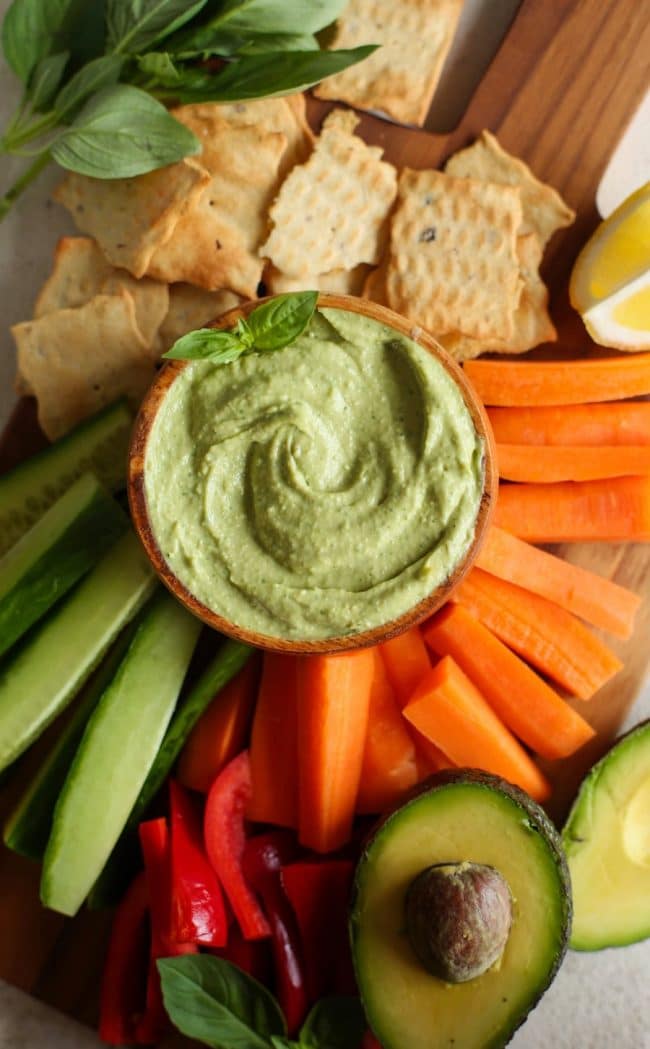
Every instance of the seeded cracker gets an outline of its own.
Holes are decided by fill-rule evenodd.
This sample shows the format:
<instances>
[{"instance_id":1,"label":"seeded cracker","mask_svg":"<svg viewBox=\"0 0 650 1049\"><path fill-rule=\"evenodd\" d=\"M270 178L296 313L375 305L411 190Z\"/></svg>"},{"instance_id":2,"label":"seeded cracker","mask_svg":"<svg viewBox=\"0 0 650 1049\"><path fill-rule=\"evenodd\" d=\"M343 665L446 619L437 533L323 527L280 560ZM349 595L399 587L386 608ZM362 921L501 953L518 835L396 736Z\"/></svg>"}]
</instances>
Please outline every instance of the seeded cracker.
<instances>
[{"instance_id":1,"label":"seeded cracker","mask_svg":"<svg viewBox=\"0 0 650 1049\"><path fill-rule=\"evenodd\" d=\"M458 361L474 358L485 352L497 352L503 354L515 354L522 353L543 343L556 341L557 333L547 311L548 291L539 274L542 252L535 234L531 233L517 239L517 248L520 265L520 272L524 282L519 302L513 317L513 333L508 341L496 339L479 340L457 333L438 336L443 347Z\"/></svg>"},{"instance_id":2,"label":"seeded cracker","mask_svg":"<svg viewBox=\"0 0 650 1049\"><path fill-rule=\"evenodd\" d=\"M453 155L446 164L445 172L455 177L480 179L485 181L520 187L523 216L520 234L524 235L533 232L537 235L542 251L555 230L571 225L575 218L575 213L564 201L554 188L538 180L524 162L503 150L495 136L485 129L473 145Z\"/></svg>"},{"instance_id":3,"label":"seeded cracker","mask_svg":"<svg viewBox=\"0 0 650 1049\"><path fill-rule=\"evenodd\" d=\"M160 329L161 352L164 352L172 346L177 339L191 331L201 328L222 314L238 305L241 301L240 297L229 291L225 290L211 292L183 283L169 285L169 309Z\"/></svg>"},{"instance_id":4,"label":"seeded cracker","mask_svg":"<svg viewBox=\"0 0 650 1049\"><path fill-rule=\"evenodd\" d=\"M127 396L136 407L154 376L154 365L136 324L133 299L124 288L118 295L96 295L90 302L77 308L58 310L39 319L16 325L11 329L18 349L18 367L37 399L39 423L48 437L55 440L85 418L121 396Z\"/></svg>"},{"instance_id":5,"label":"seeded cracker","mask_svg":"<svg viewBox=\"0 0 650 1049\"><path fill-rule=\"evenodd\" d=\"M287 137L283 133L266 131L253 124L236 126L227 121L219 105L183 106L174 112L176 118L193 130L204 146L198 160L210 174L210 182L201 195L180 219L168 241L153 254L147 270L148 275L167 282L187 282L209 290L231 288L243 296L254 297L264 267L256 252L266 231L267 210L279 186L279 165L287 146Z\"/></svg>"},{"instance_id":6,"label":"seeded cracker","mask_svg":"<svg viewBox=\"0 0 650 1049\"><path fill-rule=\"evenodd\" d=\"M351 270L363 263L375 263L380 259L385 233L385 223L396 192L396 171L391 165L381 160L382 152L378 147L369 147L353 133L359 118L350 111L336 110L327 117L310 159L290 172L269 212L274 228L260 253L271 260L274 266L286 276L304 279L306 275L328 273L337 269Z\"/></svg>"},{"instance_id":7,"label":"seeded cracker","mask_svg":"<svg viewBox=\"0 0 650 1049\"><path fill-rule=\"evenodd\" d=\"M326 80L313 92L320 98L344 101L357 108L382 111L399 122L420 125L424 123L447 55L451 45L462 7L462 0L350 0L338 21L331 48L350 48L369 43L381 44L378 50L360 63Z\"/></svg>"},{"instance_id":8,"label":"seeded cracker","mask_svg":"<svg viewBox=\"0 0 650 1049\"><path fill-rule=\"evenodd\" d=\"M405 168L400 175L397 207L392 220L386 290L389 306L427 328L435 337L455 331L481 339L490 338L509 339L513 333L513 316L521 291L516 244L517 232L521 222L521 203L518 189L469 179L457 179L436 171L415 171Z\"/></svg>"},{"instance_id":9,"label":"seeded cracker","mask_svg":"<svg viewBox=\"0 0 650 1049\"><path fill-rule=\"evenodd\" d=\"M72 173L54 190L54 198L69 210L78 228L94 237L106 257L114 266L126 269L136 277L143 277L155 249L169 239L179 219L209 182L209 174L193 160L184 161L131 179L96 179Z\"/></svg>"},{"instance_id":10,"label":"seeded cracker","mask_svg":"<svg viewBox=\"0 0 650 1049\"><path fill-rule=\"evenodd\" d=\"M93 240L85 237L62 237L58 243L55 254L53 271L41 290L34 309L35 319L58 310L78 307L85 304L98 294L118 294L123 287L130 293L133 299L137 326L153 358L159 355L157 337L160 326L168 310L169 296L167 285L147 278L136 280L126 271L112 267Z\"/></svg>"}]
</instances>

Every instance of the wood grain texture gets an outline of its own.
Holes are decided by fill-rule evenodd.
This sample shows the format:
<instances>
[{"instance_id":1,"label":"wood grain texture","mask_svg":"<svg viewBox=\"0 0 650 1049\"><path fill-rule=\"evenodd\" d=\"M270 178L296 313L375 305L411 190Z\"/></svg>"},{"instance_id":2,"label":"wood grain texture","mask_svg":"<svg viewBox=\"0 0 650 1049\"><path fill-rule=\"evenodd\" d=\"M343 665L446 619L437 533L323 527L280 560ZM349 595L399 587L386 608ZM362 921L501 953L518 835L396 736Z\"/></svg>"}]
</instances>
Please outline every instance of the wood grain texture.
<instances>
[{"instance_id":1,"label":"wood grain texture","mask_svg":"<svg viewBox=\"0 0 650 1049\"><path fill-rule=\"evenodd\" d=\"M452 151L470 142L485 126L495 132L504 146L528 162L537 176L554 184L578 212L576 225L555 235L545 261L545 273L553 291L552 310L560 332L559 352L574 354L591 346L578 317L568 309L565 280L578 250L598 221L594 195L605 166L647 86L650 31L647 4L638 0L525 0L458 128L446 137L399 127L364 114L358 131L368 142L383 146L387 159L399 166L438 167ZM39 907L37 896L38 873L34 865L0 852L0 975L85 1021L93 1021L106 927L102 916L83 915L69 923ZM581 775L609 744L640 687L649 662L650 599L641 606L635 636L626 643L608 641L625 661L625 669L589 703L579 708L599 730L596 740L573 758L545 768L556 788L551 810L558 819L564 813ZM650 598L650 550L642 546L593 545L562 547L562 555ZM0 445L0 467L5 469L43 443L35 424L33 402L22 401ZM5 813L29 765L24 762L0 793L0 813ZM315 128L332 105L313 100L308 107Z\"/></svg>"}]
</instances>

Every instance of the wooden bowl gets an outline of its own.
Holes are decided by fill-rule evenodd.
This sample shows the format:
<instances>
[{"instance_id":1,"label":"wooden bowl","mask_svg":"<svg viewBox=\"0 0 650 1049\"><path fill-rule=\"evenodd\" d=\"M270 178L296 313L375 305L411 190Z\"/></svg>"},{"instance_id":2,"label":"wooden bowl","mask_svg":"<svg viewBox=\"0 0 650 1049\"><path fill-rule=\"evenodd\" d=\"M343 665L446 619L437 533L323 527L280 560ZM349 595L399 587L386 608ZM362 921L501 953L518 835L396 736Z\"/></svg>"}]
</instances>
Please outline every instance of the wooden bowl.
<instances>
[{"instance_id":1,"label":"wooden bowl","mask_svg":"<svg viewBox=\"0 0 650 1049\"><path fill-rule=\"evenodd\" d=\"M357 313L388 326L421 345L437 359L451 376L461 393L485 449L485 481L472 543L465 557L456 567L448 580L399 617L377 627L353 634L314 640L298 640L269 636L239 626L213 611L194 596L177 577L165 561L152 530L145 497L144 470L146 446L157 411L177 377L188 364L184 361L167 361L159 373L143 402L136 420L131 443L128 471L128 495L134 525L152 564L162 581L186 608L208 625L221 633L263 649L296 654L334 653L380 643L423 621L443 605L475 561L485 537L498 490L498 478L493 434L485 411L461 369L429 334L410 321L388 309L370 301L349 296L320 294L319 306L338 308ZM209 326L219 329L232 328L241 317L246 317L262 300L254 300L228 311Z\"/></svg>"}]
</instances>

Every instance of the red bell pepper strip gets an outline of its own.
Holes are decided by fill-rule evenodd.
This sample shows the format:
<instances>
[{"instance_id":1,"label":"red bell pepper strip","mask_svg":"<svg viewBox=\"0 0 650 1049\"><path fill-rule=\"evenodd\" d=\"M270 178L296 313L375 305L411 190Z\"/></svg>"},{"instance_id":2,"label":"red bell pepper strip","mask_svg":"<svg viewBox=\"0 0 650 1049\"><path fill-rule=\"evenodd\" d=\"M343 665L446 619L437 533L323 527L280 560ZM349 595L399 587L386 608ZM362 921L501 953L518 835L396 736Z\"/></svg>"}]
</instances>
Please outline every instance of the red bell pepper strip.
<instances>
[{"instance_id":1,"label":"red bell pepper strip","mask_svg":"<svg viewBox=\"0 0 650 1049\"><path fill-rule=\"evenodd\" d=\"M304 979L304 966L299 931L295 916L282 886L281 876L282 868L297 856L296 838L285 832L277 831L254 837L246 842L243 859L243 868L246 877L261 898L270 925L275 974L276 993L287 1022L290 1037L297 1032L306 1016L309 1004Z\"/></svg>"},{"instance_id":2,"label":"red bell pepper strip","mask_svg":"<svg viewBox=\"0 0 650 1049\"><path fill-rule=\"evenodd\" d=\"M227 940L227 921L222 893L217 877L204 852L202 828L198 812L190 796L179 784L172 780L170 786L171 860L171 940L177 943L191 943L217 947L225 946Z\"/></svg>"},{"instance_id":3,"label":"red bell pepper strip","mask_svg":"<svg viewBox=\"0 0 650 1049\"><path fill-rule=\"evenodd\" d=\"M111 1045L126 1045L135 1042L139 1018L144 1012L149 952L149 932L147 919L149 907L148 891L145 873L141 872L133 881L115 912L108 951L103 974L100 1005L99 1034L101 1040Z\"/></svg>"},{"instance_id":4,"label":"red bell pepper strip","mask_svg":"<svg viewBox=\"0 0 650 1049\"><path fill-rule=\"evenodd\" d=\"M243 934L246 939L258 939L271 935L270 927L251 888L247 882L242 869L242 860L245 844L245 813L251 797L251 778L248 752L244 751L228 764L216 778L208 794L204 820L204 839L208 858L219 879Z\"/></svg>"},{"instance_id":5,"label":"red bell pepper strip","mask_svg":"<svg viewBox=\"0 0 650 1049\"><path fill-rule=\"evenodd\" d=\"M174 943L171 936L171 881L170 838L167 820L161 818L141 823L139 829L140 840L145 866L145 874L149 894L151 921L151 950L146 999L146 1010L138 1025L136 1035L139 1044L155 1044L164 1033L168 1025L156 962L160 958L198 952L195 945Z\"/></svg>"},{"instance_id":6,"label":"red bell pepper strip","mask_svg":"<svg viewBox=\"0 0 650 1049\"><path fill-rule=\"evenodd\" d=\"M251 976L259 982L266 985L270 984L273 972L270 939L245 940L237 924L233 923L229 930L227 944L222 948L208 948L209 952L230 962Z\"/></svg>"},{"instance_id":7,"label":"red bell pepper strip","mask_svg":"<svg viewBox=\"0 0 650 1049\"><path fill-rule=\"evenodd\" d=\"M382 1049L381 1045L372 1032L368 1029L364 1034L361 1045L361 1049Z\"/></svg>"},{"instance_id":8,"label":"red bell pepper strip","mask_svg":"<svg viewBox=\"0 0 650 1049\"><path fill-rule=\"evenodd\" d=\"M356 994L357 990L352 965L348 934L348 913L354 870L353 861L333 859L312 862L306 861L283 866L282 884L295 914L300 932L306 966L305 977L310 1001L314 1002L329 993Z\"/></svg>"}]
</instances>

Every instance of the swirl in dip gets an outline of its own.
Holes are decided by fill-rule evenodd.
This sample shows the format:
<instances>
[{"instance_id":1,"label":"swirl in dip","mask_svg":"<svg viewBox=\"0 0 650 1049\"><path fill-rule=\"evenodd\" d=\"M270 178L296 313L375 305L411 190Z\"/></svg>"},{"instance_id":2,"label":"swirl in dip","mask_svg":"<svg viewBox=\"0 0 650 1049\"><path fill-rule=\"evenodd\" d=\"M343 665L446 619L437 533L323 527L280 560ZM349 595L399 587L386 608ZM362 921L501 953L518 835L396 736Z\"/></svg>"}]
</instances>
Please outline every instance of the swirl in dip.
<instances>
[{"instance_id":1,"label":"swirl in dip","mask_svg":"<svg viewBox=\"0 0 650 1049\"><path fill-rule=\"evenodd\" d=\"M175 575L202 604L244 629L284 639L305 640L347 635L377 627L403 615L445 581L471 545L483 489L484 449L459 390L442 365L421 346L384 325L351 312L321 307L302 336L284 350L247 356L228 366L193 360L178 375L157 411L145 452L145 494L150 522L161 553Z\"/></svg>"}]
</instances>

